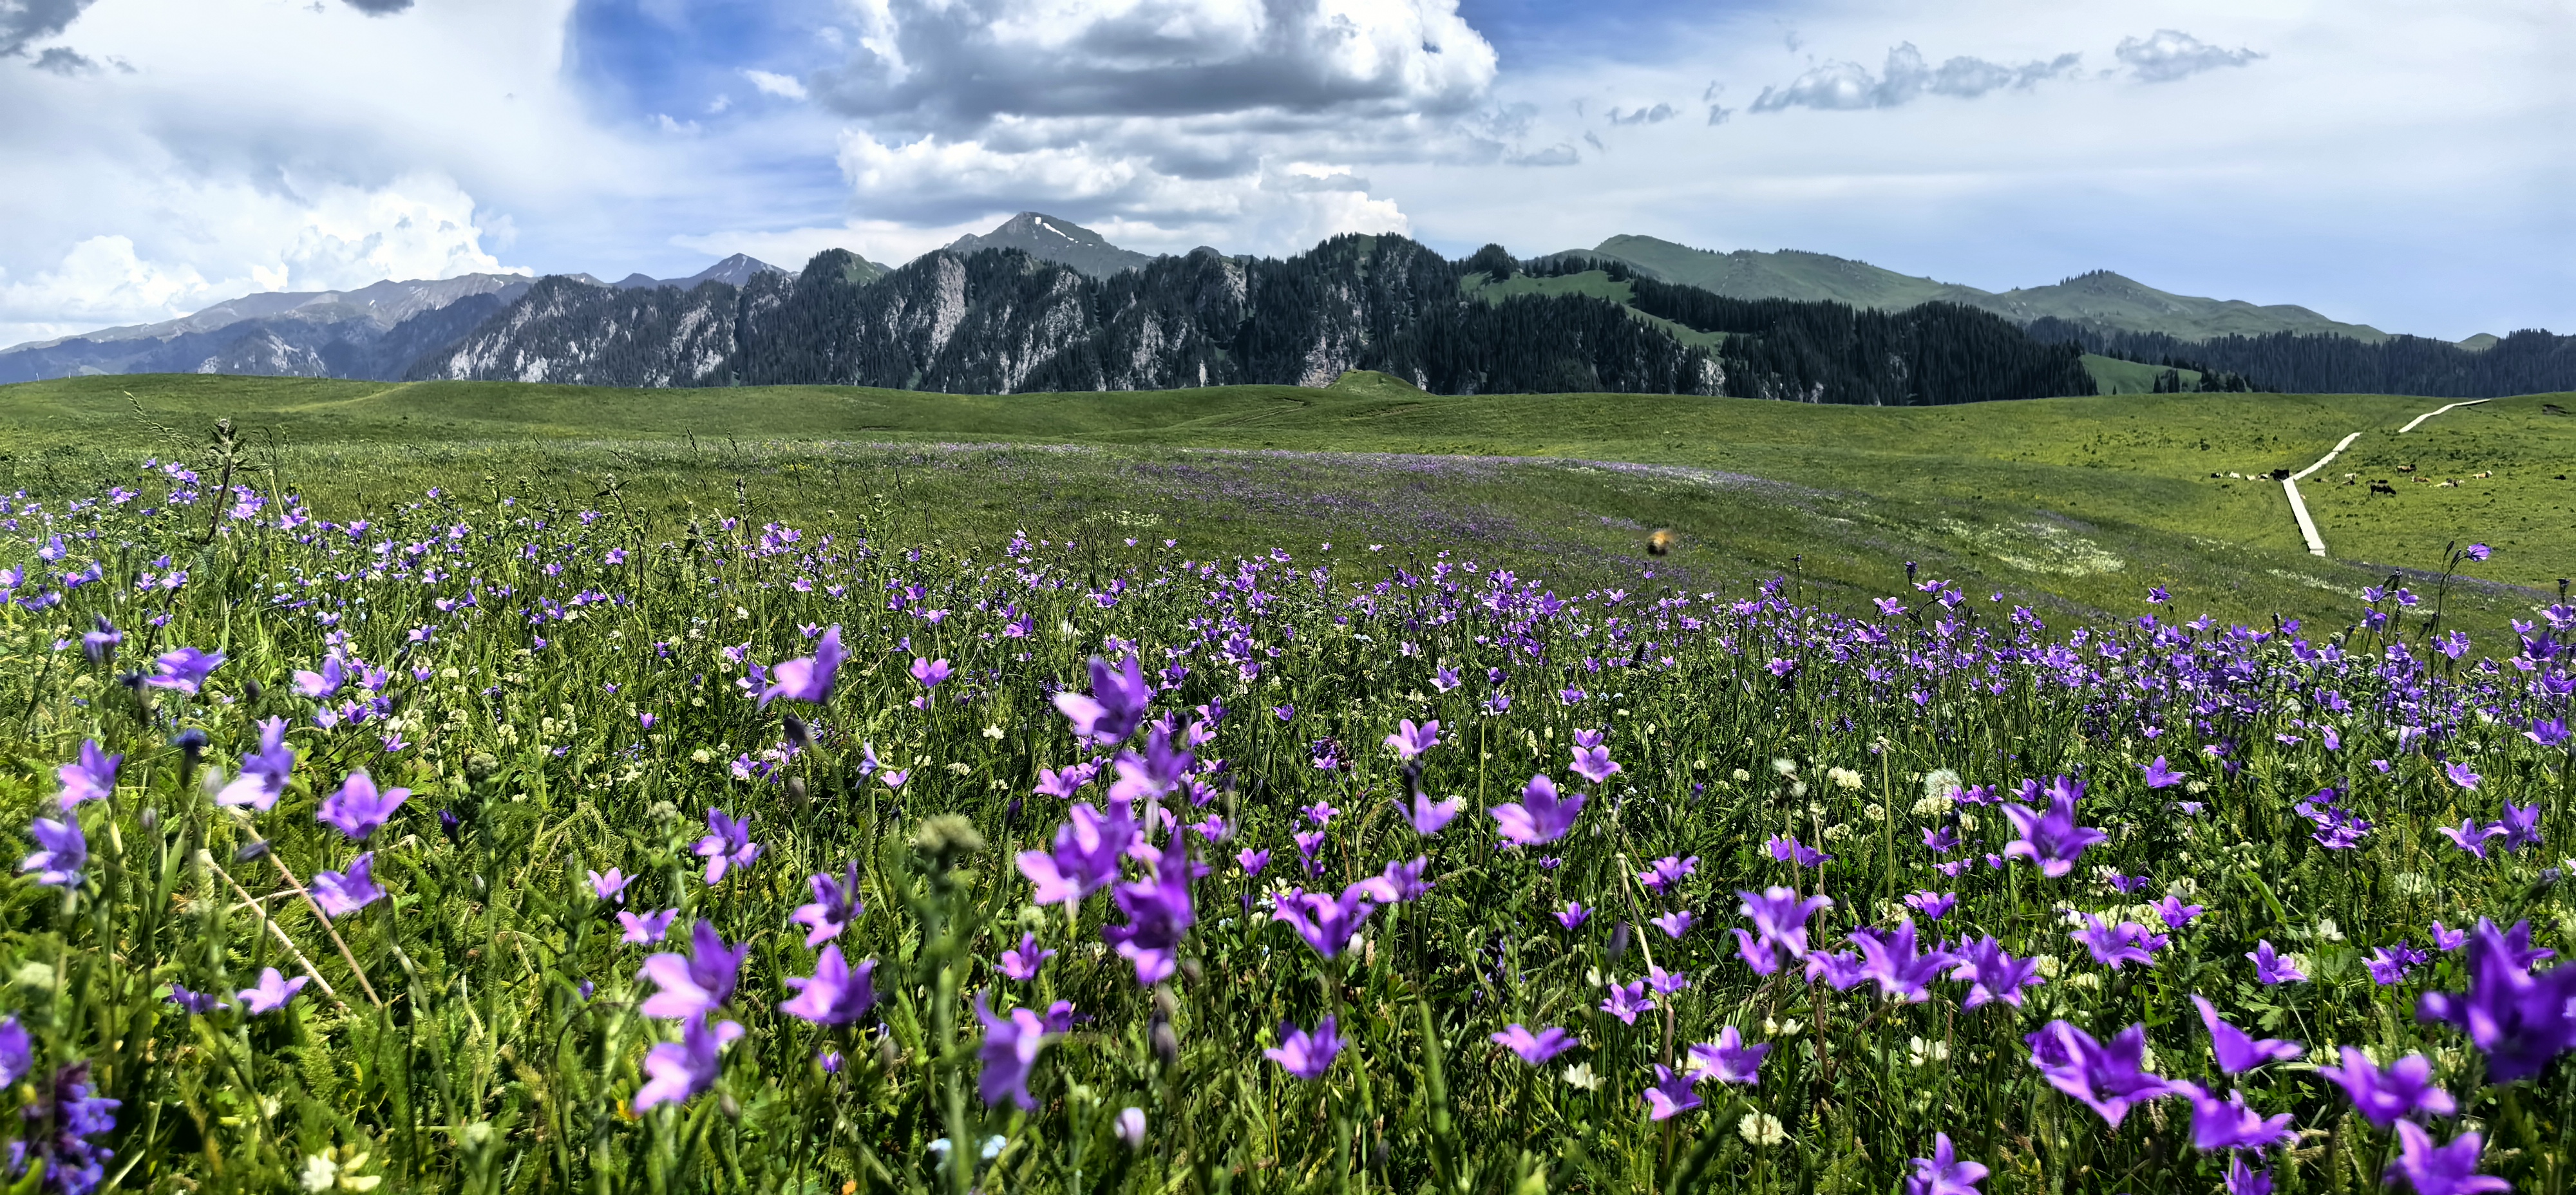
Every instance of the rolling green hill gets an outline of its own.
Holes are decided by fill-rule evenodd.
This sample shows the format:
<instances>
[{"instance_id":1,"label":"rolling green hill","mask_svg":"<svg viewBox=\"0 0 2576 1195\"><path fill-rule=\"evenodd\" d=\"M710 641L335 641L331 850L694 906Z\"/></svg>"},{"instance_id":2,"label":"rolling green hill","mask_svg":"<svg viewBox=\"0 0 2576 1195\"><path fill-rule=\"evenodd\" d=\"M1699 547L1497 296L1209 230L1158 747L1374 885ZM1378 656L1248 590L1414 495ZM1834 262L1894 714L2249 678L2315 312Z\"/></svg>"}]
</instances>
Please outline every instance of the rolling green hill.
<instances>
[{"instance_id":1,"label":"rolling green hill","mask_svg":"<svg viewBox=\"0 0 2576 1195\"><path fill-rule=\"evenodd\" d=\"M433 487L553 494L568 504L614 499L671 516L868 517L980 541L1012 532L1172 537L1200 552L1362 541L1528 562L1553 576L1671 570L1700 583L1734 585L1781 572L1854 603L1900 584L1904 562L2015 602L2087 615L2144 613L2148 585L2171 588L2186 615L2351 617L2360 590L2399 566L2438 568L2446 544L2482 539L2498 552L2476 575L2525 587L2454 593L2471 627L2501 630L2576 570L2576 423L2565 395L2500 400L2444 415L2401 438L2395 429L2439 403L2387 396L2149 395L1913 408L1864 408L1667 395L1432 395L1385 375L1351 374L1326 389L1262 386L1133 393L968 396L839 387L619 390L499 383L385 383L173 375L72 379L0 388L0 487L54 494L130 473L146 454L184 459L218 417L234 418L253 447L251 483L305 492L325 516ZM2366 435L2307 488L2334 559L2306 556L2270 469L2305 467L2353 430ZM1662 561L1641 554L1646 530L1679 531L1684 548ZM2372 499L2361 482L2385 477L2400 493Z\"/></svg>"},{"instance_id":2,"label":"rolling green hill","mask_svg":"<svg viewBox=\"0 0 2576 1195\"><path fill-rule=\"evenodd\" d=\"M1730 297L1838 301L1856 306L1895 310L1931 301L1955 302L1988 310L2022 323L2048 316L2115 331L2157 332L2187 340L2281 332L2334 334L2376 343L2388 335L2367 325L2342 323L2295 305L2267 305L2175 295L2107 271L2095 271L2050 285L1997 292L1898 273L1868 263L1808 252L1708 251L1645 236L1623 235L1609 238L1592 250L1553 255L1612 257L1664 280L1704 288Z\"/></svg>"}]
</instances>

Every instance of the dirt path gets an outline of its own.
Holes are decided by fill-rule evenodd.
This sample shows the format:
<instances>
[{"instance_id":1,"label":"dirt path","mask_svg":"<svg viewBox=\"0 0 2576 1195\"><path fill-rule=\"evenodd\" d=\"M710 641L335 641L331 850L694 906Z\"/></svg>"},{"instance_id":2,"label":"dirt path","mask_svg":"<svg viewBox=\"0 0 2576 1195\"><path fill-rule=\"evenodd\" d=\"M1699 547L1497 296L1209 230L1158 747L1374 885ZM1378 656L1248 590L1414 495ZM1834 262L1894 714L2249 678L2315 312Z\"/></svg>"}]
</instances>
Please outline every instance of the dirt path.
<instances>
[{"instance_id":1,"label":"dirt path","mask_svg":"<svg viewBox=\"0 0 2576 1195\"><path fill-rule=\"evenodd\" d=\"M2318 557L2327 557L2327 549L2298 489L2298 482L2322 469L2365 433L2355 432L2348 435L2315 463L2283 480L2285 493L2300 531L2311 554ZM2395 434L2402 435L2413 430L2428 419L2458 408L2480 404L2491 400L2479 399L2453 403L2419 415L2398 430Z\"/></svg>"}]
</instances>

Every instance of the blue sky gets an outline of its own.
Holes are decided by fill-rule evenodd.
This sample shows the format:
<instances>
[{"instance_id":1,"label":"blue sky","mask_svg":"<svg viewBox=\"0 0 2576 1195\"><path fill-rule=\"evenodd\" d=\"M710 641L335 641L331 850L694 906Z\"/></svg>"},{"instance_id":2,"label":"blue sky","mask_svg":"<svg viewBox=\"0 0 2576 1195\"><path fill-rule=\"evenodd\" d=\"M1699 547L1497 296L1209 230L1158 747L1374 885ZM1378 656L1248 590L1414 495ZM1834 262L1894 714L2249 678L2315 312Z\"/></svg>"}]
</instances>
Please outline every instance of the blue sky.
<instances>
[{"instance_id":1,"label":"blue sky","mask_svg":"<svg viewBox=\"0 0 2576 1195\"><path fill-rule=\"evenodd\" d=\"M1029 207L1077 220L1137 249L1291 253L1337 231L1400 231L1461 255L1490 240L1529 255L1638 232L1715 249L1804 248L1997 290L2105 267L2180 293L2302 304L2339 318L2446 338L2531 326L2576 330L2576 225L2565 202L2576 91L2562 65L2576 28L2558 0L2433 7L2399 0L1702 4L1520 0L34 0L0 7L0 275L0 344L179 314L241 293L492 270L687 273L738 249L790 267L828 246L896 262Z\"/></svg>"}]
</instances>

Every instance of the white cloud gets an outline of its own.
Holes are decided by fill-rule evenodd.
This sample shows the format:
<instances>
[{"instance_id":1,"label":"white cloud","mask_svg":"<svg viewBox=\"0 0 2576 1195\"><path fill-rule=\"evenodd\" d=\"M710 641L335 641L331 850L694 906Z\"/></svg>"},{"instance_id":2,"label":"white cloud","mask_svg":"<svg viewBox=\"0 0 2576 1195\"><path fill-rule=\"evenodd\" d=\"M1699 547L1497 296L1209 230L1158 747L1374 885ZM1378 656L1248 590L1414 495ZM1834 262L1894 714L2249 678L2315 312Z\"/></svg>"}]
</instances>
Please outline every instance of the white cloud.
<instances>
[{"instance_id":1,"label":"white cloud","mask_svg":"<svg viewBox=\"0 0 2576 1195\"><path fill-rule=\"evenodd\" d=\"M742 72L758 92L781 98L801 101L809 96L803 83L792 76L756 69L747 69Z\"/></svg>"},{"instance_id":2,"label":"white cloud","mask_svg":"<svg viewBox=\"0 0 2576 1195\"><path fill-rule=\"evenodd\" d=\"M1969 56L1953 57L1932 68L1910 41L1889 50L1883 71L1875 76L1857 62L1830 61L1809 70L1785 87L1765 87L1750 106L1754 113L1774 112L1791 107L1845 110L1896 107L1929 94L1971 99L2005 87L2027 89L2042 81L2068 75L2080 68L2081 52L2068 52L2013 67Z\"/></svg>"},{"instance_id":3,"label":"white cloud","mask_svg":"<svg viewBox=\"0 0 2576 1195\"><path fill-rule=\"evenodd\" d=\"M2144 82L2167 82L2212 69L2243 65L2266 56L2250 49L2229 50L2203 42L2189 34L2170 29L2160 29L2148 38L2125 37L2115 49L2115 58L2131 67L2134 77Z\"/></svg>"}]
</instances>

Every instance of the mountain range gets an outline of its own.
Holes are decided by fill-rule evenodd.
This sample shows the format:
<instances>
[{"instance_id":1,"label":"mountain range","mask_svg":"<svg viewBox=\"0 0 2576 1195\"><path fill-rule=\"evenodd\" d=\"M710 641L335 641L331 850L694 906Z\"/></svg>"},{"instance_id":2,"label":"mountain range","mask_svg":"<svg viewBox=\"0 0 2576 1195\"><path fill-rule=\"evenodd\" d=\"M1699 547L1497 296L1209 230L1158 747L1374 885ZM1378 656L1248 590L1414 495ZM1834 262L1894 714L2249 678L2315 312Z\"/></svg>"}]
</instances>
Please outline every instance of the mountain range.
<instances>
[{"instance_id":1,"label":"mountain range","mask_svg":"<svg viewBox=\"0 0 2576 1195\"><path fill-rule=\"evenodd\" d=\"M2171 384L2306 390L2306 381L2369 382L2434 395L2576 380L2576 339L2529 332L2450 345L2332 320L2304 307L2178 296L2102 270L2043 286L1991 292L1813 252L1708 251L1640 235L1520 261L1494 245L1456 264L1403 237L1343 237L1285 261L1228 256L1206 247L1183 256L1149 257L1062 218L1028 211L896 269L833 250L795 274L738 253L686 278L484 275L376 284L352 291L250 295L165 323L111 329L0 350L0 383L85 373L216 372L371 378L505 378L620 385L689 386L803 380L947 390L1122 389L1237 381L1328 382L1343 368L1377 368L1435 390L1642 388L1900 404L2092 391L2055 362L2065 348L2101 379L2142 377L2136 367L2099 368L2113 357L2173 370ZM1963 337L1976 346L1939 378L1890 376L1887 363L1939 357L1923 336ZM1415 287L1448 288L1390 301L1376 275L1401 260ZM1849 356L1862 340L1887 350L1876 364ZM1528 345L1487 343L1509 325Z\"/></svg>"}]
</instances>

